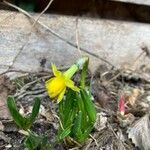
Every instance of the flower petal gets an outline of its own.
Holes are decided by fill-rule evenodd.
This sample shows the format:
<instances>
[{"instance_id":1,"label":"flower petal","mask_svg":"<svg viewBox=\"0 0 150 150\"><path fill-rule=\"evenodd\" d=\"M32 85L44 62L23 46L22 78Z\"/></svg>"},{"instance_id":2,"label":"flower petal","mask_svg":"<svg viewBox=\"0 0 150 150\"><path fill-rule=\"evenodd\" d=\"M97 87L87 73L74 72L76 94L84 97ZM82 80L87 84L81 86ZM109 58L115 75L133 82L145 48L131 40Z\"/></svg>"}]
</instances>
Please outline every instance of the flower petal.
<instances>
[{"instance_id":1,"label":"flower petal","mask_svg":"<svg viewBox=\"0 0 150 150\"><path fill-rule=\"evenodd\" d=\"M52 95L51 90L51 82L56 78L54 77L50 79L45 82L45 84L48 94L52 99L53 97L54 99L55 95Z\"/></svg>"},{"instance_id":2,"label":"flower petal","mask_svg":"<svg viewBox=\"0 0 150 150\"><path fill-rule=\"evenodd\" d=\"M64 89L65 87L66 89L65 79L60 76L61 77L54 77L47 81L46 82L46 88L48 92L48 95L52 98L53 98L59 95Z\"/></svg>"},{"instance_id":3,"label":"flower petal","mask_svg":"<svg viewBox=\"0 0 150 150\"><path fill-rule=\"evenodd\" d=\"M66 87L59 95L57 101L58 104L63 98L66 90Z\"/></svg>"},{"instance_id":4,"label":"flower petal","mask_svg":"<svg viewBox=\"0 0 150 150\"><path fill-rule=\"evenodd\" d=\"M50 65L52 66L52 70L54 75L57 77L62 75L63 74L59 71L58 70L55 64Z\"/></svg>"},{"instance_id":5,"label":"flower petal","mask_svg":"<svg viewBox=\"0 0 150 150\"><path fill-rule=\"evenodd\" d=\"M79 92L80 89L76 86L75 86L73 81L69 79L66 79L65 82L66 86L70 88L75 91Z\"/></svg>"}]
</instances>

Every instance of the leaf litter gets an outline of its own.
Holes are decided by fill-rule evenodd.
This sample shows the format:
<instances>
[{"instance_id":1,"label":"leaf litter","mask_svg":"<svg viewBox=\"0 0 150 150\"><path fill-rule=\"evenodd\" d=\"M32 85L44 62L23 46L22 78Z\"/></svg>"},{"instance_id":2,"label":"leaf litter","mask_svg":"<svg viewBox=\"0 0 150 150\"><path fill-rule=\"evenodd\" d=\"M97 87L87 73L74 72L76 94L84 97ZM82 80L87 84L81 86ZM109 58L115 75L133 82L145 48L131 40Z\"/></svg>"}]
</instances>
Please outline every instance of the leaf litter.
<instances>
[{"instance_id":1,"label":"leaf litter","mask_svg":"<svg viewBox=\"0 0 150 150\"><path fill-rule=\"evenodd\" d=\"M139 72L128 70L123 71L121 70L109 69L104 65L100 65L99 67L93 75L89 73L89 82L92 75L93 77L91 83L92 92L94 96L97 110L97 120L95 124L94 128L88 140L82 146L76 145L74 147L70 147L64 143L57 143L56 138L59 120L56 114L58 108L56 104L52 101L50 101L48 96L45 90L44 81L50 76L39 76L35 74L19 78L15 80L11 81L5 79L1 79L3 83L0 84L1 88L0 95L0 105L1 115L2 113L6 114L7 108L3 109L3 105L5 105L6 98L9 94L13 94L17 101L17 105L20 111L24 114L30 114L32 109L31 107L32 101L34 97L38 96L42 98L42 103L39 116L32 128L37 134L47 133L50 143L54 149L62 150L66 149L95 150L137 150L138 148L142 150L150 150L150 145L149 141L150 137L150 72L141 70ZM0 149L10 149L8 150L20 149L20 150L24 149L23 145L24 135L19 132L19 130L11 120L9 115L4 117L0 117ZM124 101L119 108L119 101L121 96L123 95ZM74 79L75 79L77 83L79 78L77 73ZM120 113L122 109L124 112Z\"/></svg>"}]
</instances>

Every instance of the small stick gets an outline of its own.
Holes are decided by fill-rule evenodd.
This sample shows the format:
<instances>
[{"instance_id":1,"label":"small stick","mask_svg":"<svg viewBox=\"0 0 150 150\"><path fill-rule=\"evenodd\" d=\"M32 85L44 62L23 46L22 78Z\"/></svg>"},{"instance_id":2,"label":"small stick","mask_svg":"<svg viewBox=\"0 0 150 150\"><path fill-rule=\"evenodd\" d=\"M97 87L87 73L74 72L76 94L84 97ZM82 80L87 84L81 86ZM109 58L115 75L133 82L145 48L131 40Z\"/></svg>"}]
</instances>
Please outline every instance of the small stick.
<instances>
[{"instance_id":1,"label":"small stick","mask_svg":"<svg viewBox=\"0 0 150 150\"><path fill-rule=\"evenodd\" d=\"M35 25L39 20L43 13L44 14L50 6L54 0L50 0L46 7L44 9L38 16L36 20L34 22L32 26L33 28Z\"/></svg>"},{"instance_id":2,"label":"small stick","mask_svg":"<svg viewBox=\"0 0 150 150\"><path fill-rule=\"evenodd\" d=\"M82 55L79 44L79 37L78 24L78 16L76 19L76 38L77 50L78 50L80 55Z\"/></svg>"},{"instance_id":3,"label":"small stick","mask_svg":"<svg viewBox=\"0 0 150 150\"><path fill-rule=\"evenodd\" d=\"M98 144L96 139L90 134L90 136L94 141L97 147L99 147L99 144Z\"/></svg>"}]
</instances>

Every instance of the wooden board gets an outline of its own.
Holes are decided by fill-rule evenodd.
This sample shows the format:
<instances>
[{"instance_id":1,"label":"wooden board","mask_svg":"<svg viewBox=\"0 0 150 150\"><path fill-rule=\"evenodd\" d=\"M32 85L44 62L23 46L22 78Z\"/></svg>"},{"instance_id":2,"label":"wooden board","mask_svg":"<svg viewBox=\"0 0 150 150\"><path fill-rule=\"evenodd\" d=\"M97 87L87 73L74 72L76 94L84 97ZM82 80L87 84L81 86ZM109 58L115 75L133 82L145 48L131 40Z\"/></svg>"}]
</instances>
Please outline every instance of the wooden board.
<instances>
[{"instance_id":1,"label":"wooden board","mask_svg":"<svg viewBox=\"0 0 150 150\"><path fill-rule=\"evenodd\" d=\"M145 5L150 5L150 0L112 0L114 1L118 1L131 3Z\"/></svg>"},{"instance_id":2,"label":"wooden board","mask_svg":"<svg viewBox=\"0 0 150 150\"><path fill-rule=\"evenodd\" d=\"M76 49L76 34L78 31L78 37L79 45L82 50L86 51L102 58L108 61L117 68L126 64L132 65L136 59L142 51L141 46L145 46L150 47L150 25L148 24L110 20L106 20L87 18L78 18L78 27L76 27L77 21L77 17L68 16L52 15L43 15L39 20L49 27L54 32L62 38L59 38L44 28L39 25L37 25L31 30L32 23L27 17L20 13L12 12L0 11L0 71L1 73L7 70L10 65L13 69L26 71L31 72L37 72L43 70L49 70L51 62L56 63L60 68L68 66L81 56L80 52ZM106 63L101 60L94 57L96 56L89 55L91 59L91 69L93 70L101 63ZM150 61L147 57L142 58L140 64L144 64ZM41 63L42 59L46 59L46 64L42 68ZM84 56L87 53L81 51ZM37 13L32 16L36 17ZM16 60L13 62L14 58ZM64 41L67 40L68 42Z\"/></svg>"}]
</instances>

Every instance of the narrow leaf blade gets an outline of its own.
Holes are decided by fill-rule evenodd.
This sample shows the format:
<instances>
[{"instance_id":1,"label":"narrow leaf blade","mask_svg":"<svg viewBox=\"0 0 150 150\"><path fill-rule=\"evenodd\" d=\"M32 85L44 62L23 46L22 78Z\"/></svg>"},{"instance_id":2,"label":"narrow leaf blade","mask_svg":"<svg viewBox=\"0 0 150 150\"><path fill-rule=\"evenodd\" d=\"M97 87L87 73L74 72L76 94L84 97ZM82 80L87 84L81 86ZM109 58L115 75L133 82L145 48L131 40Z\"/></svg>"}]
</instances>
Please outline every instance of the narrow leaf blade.
<instances>
[{"instance_id":1,"label":"narrow leaf blade","mask_svg":"<svg viewBox=\"0 0 150 150\"><path fill-rule=\"evenodd\" d=\"M31 116L30 117L30 124L34 124L33 123L35 120L39 112L41 101L39 97L35 97L34 99L34 103Z\"/></svg>"},{"instance_id":2,"label":"narrow leaf blade","mask_svg":"<svg viewBox=\"0 0 150 150\"><path fill-rule=\"evenodd\" d=\"M58 138L60 139L58 140L61 140L68 136L70 134L72 125L70 126L69 126L65 129L63 130L61 134L60 134Z\"/></svg>"},{"instance_id":3,"label":"narrow leaf blade","mask_svg":"<svg viewBox=\"0 0 150 150\"><path fill-rule=\"evenodd\" d=\"M8 96L7 101L7 105L11 115L16 124L22 129L25 129L25 126L26 118L25 118L21 115L17 109L17 107L15 103L14 98L12 96Z\"/></svg>"},{"instance_id":4,"label":"narrow leaf blade","mask_svg":"<svg viewBox=\"0 0 150 150\"><path fill-rule=\"evenodd\" d=\"M91 96L86 92L88 91L82 90L80 91L81 95L81 96L83 100L85 107L86 110L90 120L92 120L90 121L94 123L96 120L96 110L93 102L92 101Z\"/></svg>"}]
</instances>

